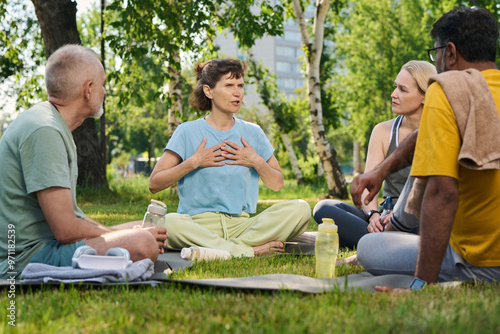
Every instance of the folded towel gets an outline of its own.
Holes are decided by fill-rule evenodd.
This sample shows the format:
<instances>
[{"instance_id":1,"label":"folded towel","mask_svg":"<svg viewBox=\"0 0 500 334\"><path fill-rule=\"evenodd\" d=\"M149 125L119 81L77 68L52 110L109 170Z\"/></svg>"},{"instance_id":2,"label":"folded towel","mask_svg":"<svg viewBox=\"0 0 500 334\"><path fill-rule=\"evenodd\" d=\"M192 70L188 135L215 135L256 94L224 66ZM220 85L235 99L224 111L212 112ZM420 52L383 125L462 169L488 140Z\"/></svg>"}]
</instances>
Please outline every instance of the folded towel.
<instances>
[{"instance_id":1,"label":"folded towel","mask_svg":"<svg viewBox=\"0 0 500 334\"><path fill-rule=\"evenodd\" d=\"M150 278L154 273L154 263L149 259L144 259L128 265L126 268L117 270L99 269L75 269L71 267L59 267L38 263L29 263L21 273L21 283L45 283L53 281L66 283L87 282L107 283L120 282L127 282L144 281Z\"/></svg>"},{"instance_id":2,"label":"folded towel","mask_svg":"<svg viewBox=\"0 0 500 334\"><path fill-rule=\"evenodd\" d=\"M458 158L459 164L469 169L481 170L492 169L499 169L500 165L500 121L498 110L485 78L480 71L473 69L468 69L463 71L448 71L430 77L429 83L438 82L443 89L457 120L457 124L462 138L462 144ZM423 195L427 181L423 179L417 179L414 184L404 211L419 217Z\"/></svg>"},{"instance_id":3,"label":"folded towel","mask_svg":"<svg viewBox=\"0 0 500 334\"><path fill-rule=\"evenodd\" d=\"M458 159L460 164L465 167L471 169L483 170L488 169L499 169L500 163L500 121L498 110L488 85L484 77L479 70L472 69L468 69L463 71L449 71L430 77L429 84L435 81L441 85L454 112L459 130L463 141Z\"/></svg>"},{"instance_id":4,"label":"folded towel","mask_svg":"<svg viewBox=\"0 0 500 334\"><path fill-rule=\"evenodd\" d=\"M405 212L418 218L420 218L420 212L424 193L427 182L427 179L416 178L410 191L406 205L404 210Z\"/></svg>"}]
</instances>

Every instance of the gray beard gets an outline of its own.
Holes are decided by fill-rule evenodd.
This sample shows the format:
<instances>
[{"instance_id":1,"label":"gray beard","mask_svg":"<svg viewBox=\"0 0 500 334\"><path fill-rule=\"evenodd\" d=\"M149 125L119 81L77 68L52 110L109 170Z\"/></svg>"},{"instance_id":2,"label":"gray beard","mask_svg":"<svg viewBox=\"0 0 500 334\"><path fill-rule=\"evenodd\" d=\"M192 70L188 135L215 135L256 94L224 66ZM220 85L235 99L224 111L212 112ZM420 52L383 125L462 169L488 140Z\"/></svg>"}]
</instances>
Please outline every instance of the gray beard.
<instances>
[{"instance_id":1,"label":"gray beard","mask_svg":"<svg viewBox=\"0 0 500 334\"><path fill-rule=\"evenodd\" d=\"M93 115L92 118L98 118L102 116L104 112L104 108L102 104L101 104L99 109L98 112Z\"/></svg>"}]
</instances>

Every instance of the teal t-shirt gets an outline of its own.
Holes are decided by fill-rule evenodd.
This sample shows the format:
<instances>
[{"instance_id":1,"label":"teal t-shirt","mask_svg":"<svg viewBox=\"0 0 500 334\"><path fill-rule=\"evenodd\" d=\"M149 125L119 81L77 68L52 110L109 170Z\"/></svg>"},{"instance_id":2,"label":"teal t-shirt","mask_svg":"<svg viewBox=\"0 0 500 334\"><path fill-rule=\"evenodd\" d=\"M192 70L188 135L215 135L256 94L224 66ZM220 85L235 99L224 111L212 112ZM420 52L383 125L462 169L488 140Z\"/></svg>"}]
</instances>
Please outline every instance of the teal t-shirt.
<instances>
[{"instance_id":1,"label":"teal t-shirt","mask_svg":"<svg viewBox=\"0 0 500 334\"><path fill-rule=\"evenodd\" d=\"M76 147L71 132L59 112L47 101L34 106L17 117L6 130L0 141L0 274L2 278L9 277L15 272L18 276L34 255L47 245L47 242L55 239L39 205L36 192L51 187L61 187L71 189L74 211L77 217L84 218L84 214L76 203L77 159ZM15 238L10 237L14 233ZM15 264L9 263L9 259Z\"/></svg>"},{"instance_id":2,"label":"teal t-shirt","mask_svg":"<svg viewBox=\"0 0 500 334\"><path fill-rule=\"evenodd\" d=\"M235 165L225 165L221 167L211 167L199 168L189 173L178 181L179 193L179 200L178 213L193 215L204 212L222 212L230 214L240 214L244 211L250 213L255 213L258 197L258 187L259 175L254 168ZM184 160L192 156L201 143L202 139L207 137L206 149L228 140L242 147L241 136L245 139L262 158L266 161L272 157L274 151L263 131L258 125L240 120L235 118L234 127L227 131L220 131L213 128L203 119L184 123L177 128L168 143L166 149L175 152Z\"/></svg>"}]
</instances>

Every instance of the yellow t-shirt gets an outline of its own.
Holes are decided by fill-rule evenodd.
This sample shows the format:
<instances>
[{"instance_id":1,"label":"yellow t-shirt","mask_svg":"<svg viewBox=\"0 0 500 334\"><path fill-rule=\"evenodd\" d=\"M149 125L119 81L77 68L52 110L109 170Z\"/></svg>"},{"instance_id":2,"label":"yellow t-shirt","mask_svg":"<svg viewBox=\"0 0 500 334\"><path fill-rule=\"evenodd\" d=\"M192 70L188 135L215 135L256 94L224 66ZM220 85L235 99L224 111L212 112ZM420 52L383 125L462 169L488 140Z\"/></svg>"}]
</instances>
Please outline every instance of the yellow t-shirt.
<instances>
[{"instance_id":1,"label":"yellow t-shirt","mask_svg":"<svg viewBox=\"0 0 500 334\"><path fill-rule=\"evenodd\" d=\"M483 267L500 266L500 170L488 170L480 171L468 169L458 164L458 156L462 142L454 113L441 86L437 83L433 83L428 89L426 97L418 135L416 149L412 165L411 175L417 177L424 177L436 175L453 177L458 180L459 196L459 202L450 237L450 246L470 264ZM500 105L500 70L487 70L481 72L488 84L498 109Z\"/></svg>"}]
</instances>

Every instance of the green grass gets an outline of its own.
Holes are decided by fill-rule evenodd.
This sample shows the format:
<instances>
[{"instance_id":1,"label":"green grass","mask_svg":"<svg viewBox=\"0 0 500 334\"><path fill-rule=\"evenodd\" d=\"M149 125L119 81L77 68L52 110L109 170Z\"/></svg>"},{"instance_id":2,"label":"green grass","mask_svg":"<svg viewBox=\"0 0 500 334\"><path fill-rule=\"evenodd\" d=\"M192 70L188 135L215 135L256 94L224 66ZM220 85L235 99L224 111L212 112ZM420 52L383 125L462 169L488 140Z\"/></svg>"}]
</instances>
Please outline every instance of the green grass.
<instances>
[{"instance_id":1,"label":"green grass","mask_svg":"<svg viewBox=\"0 0 500 334\"><path fill-rule=\"evenodd\" d=\"M126 287L98 289L66 287L16 291L17 318L15 328L8 328L3 311L0 332L29 333L200 333L436 333L500 333L500 284L466 284L457 288L444 290L438 287L429 287L422 291L400 295L376 294L360 291L347 292L333 291L318 295L309 295L284 291L277 293L250 293L189 287L173 284L163 284L155 288L145 287ZM169 212L175 211L178 199L167 191L151 196L147 190L147 179L140 178L132 180L112 180L110 193L85 190L79 193L78 201L83 210L92 218L109 225L132 220L141 220L151 197L168 203ZM314 258L309 256L276 256L196 263L190 270L172 275L173 279L218 278L283 273L314 276ZM327 189L321 186L299 187L288 181L283 190L276 194L263 192L258 207L259 212L279 199L305 198L312 207ZM355 266L339 266L338 275L345 275L359 271ZM0 296L0 309L5 310L8 306L9 299L5 290ZM310 230L316 230L316 224L312 222Z\"/></svg>"}]
</instances>

